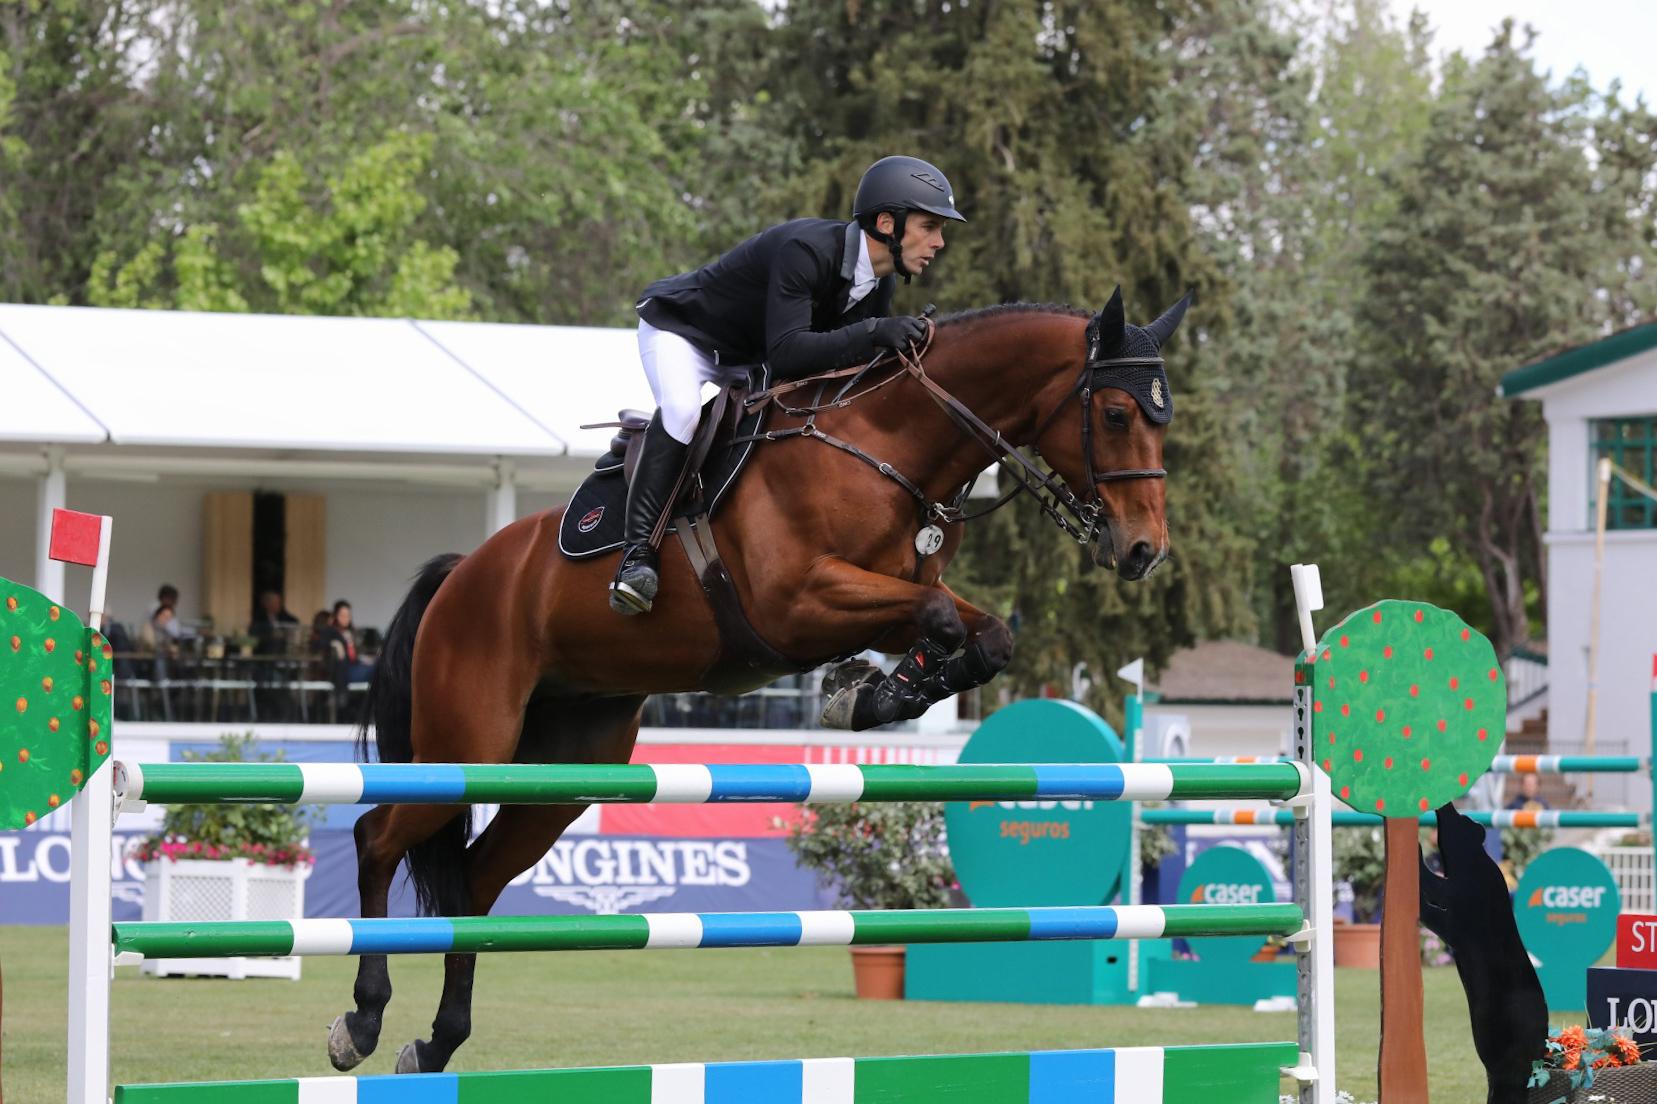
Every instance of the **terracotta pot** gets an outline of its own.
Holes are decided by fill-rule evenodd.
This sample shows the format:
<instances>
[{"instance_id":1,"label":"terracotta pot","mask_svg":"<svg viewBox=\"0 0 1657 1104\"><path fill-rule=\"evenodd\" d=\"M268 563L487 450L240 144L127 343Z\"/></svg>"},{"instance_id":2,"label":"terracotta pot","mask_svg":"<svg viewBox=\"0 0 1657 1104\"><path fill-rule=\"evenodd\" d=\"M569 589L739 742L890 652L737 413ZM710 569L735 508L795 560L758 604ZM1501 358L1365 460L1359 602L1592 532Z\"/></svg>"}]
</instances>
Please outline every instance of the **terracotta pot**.
<instances>
[{"instance_id":1,"label":"terracotta pot","mask_svg":"<svg viewBox=\"0 0 1657 1104\"><path fill-rule=\"evenodd\" d=\"M905 964L906 947L902 945L871 945L849 947L852 958L856 994L859 998L893 1000L904 998Z\"/></svg>"},{"instance_id":2,"label":"terracotta pot","mask_svg":"<svg viewBox=\"0 0 1657 1104\"><path fill-rule=\"evenodd\" d=\"M1380 965L1380 924L1367 924L1351 923L1334 925L1334 960L1336 966L1378 969Z\"/></svg>"}]
</instances>

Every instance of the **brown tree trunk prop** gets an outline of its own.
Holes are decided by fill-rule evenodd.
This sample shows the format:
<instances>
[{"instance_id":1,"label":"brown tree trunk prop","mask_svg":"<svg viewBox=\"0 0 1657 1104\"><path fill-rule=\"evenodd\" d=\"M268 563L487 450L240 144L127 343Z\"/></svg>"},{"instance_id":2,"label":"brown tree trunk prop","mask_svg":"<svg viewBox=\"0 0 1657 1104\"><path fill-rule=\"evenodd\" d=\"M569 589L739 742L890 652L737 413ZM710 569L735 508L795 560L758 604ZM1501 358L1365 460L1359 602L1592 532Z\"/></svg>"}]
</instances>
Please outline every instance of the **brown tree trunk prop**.
<instances>
[{"instance_id":1,"label":"brown tree trunk prop","mask_svg":"<svg viewBox=\"0 0 1657 1104\"><path fill-rule=\"evenodd\" d=\"M1503 735L1506 711L1506 683L1490 643L1454 614L1424 603L1388 600L1354 613L1323 635L1311 660L1313 739L1337 797L1355 809L1379 814L1385 818L1386 863L1381 940L1381 1037L1378 1064L1380 1104L1424 1104L1428 1102L1419 939L1418 815L1460 797L1488 768Z\"/></svg>"},{"instance_id":2,"label":"brown tree trunk prop","mask_svg":"<svg viewBox=\"0 0 1657 1104\"><path fill-rule=\"evenodd\" d=\"M1415 819L1389 818L1384 822L1386 866L1381 937L1381 1031L1378 1076L1380 1101L1386 1104L1427 1104L1429 1098L1424 1040L1424 998L1418 934L1419 912L1419 824Z\"/></svg>"}]
</instances>

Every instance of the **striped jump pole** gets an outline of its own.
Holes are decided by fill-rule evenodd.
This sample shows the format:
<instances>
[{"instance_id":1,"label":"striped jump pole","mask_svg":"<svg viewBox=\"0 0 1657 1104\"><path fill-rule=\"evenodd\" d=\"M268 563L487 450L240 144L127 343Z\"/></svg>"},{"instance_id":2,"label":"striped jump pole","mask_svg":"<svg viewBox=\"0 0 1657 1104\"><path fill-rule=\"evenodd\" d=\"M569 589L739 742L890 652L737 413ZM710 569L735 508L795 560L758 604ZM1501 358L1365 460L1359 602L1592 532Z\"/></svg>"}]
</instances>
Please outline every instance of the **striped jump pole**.
<instances>
[{"instance_id":1,"label":"striped jump pole","mask_svg":"<svg viewBox=\"0 0 1657 1104\"><path fill-rule=\"evenodd\" d=\"M753 947L1160 938L1295 934L1305 922L1301 907L1291 902L1259 905L1087 906L1067 907L777 912L773 913L682 913L584 916L446 917L198 922L117 922L112 927L118 965L149 958L437 953Z\"/></svg>"},{"instance_id":2,"label":"striped jump pole","mask_svg":"<svg viewBox=\"0 0 1657 1104\"><path fill-rule=\"evenodd\" d=\"M1651 824L1651 814L1582 810L1501 810L1497 811L1466 811L1463 815L1476 823L1500 828L1637 828ZM1290 810L1266 809L1180 809L1142 809L1137 812L1143 823L1165 825L1266 825L1289 826L1295 822ZM1330 814L1333 826L1379 826L1382 822L1380 815L1340 809ZM1436 813L1429 812L1419 817L1422 827L1436 827Z\"/></svg>"},{"instance_id":3,"label":"striped jump pole","mask_svg":"<svg viewBox=\"0 0 1657 1104\"><path fill-rule=\"evenodd\" d=\"M737 802L832 803L836 802L1089 800L1112 801L1235 799L1289 800L1310 792L1309 769L1298 763L1218 764L980 764L951 766L746 764L712 765L477 765L199 762L150 764L116 763L116 793L127 810L149 803L452 804L730 803Z\"/></svg>"},{"instance_id":4,"label":"striped jump pole","mask_svg":"<svg viewBox=\"0 0 1657 1104\"><path fill-rule=\"evenodd\" d=\"M610 1068L306 1078L256 1082L204 1082L119 1086L114 1104L383 1104L389 1102L464 1104L544 1104L549 1101L603 1101L607 1104L661 1104L665 1101L693 1101L708 1104L931 1104L941 1101L994 1101L998 1104L1197 1104L1276 1101L1281 1068L1295 1063L1294 1043L1250 1043L1227 1045L1124 1048L989 1054L670 1064Z\"/></svg>"}]
</instances>

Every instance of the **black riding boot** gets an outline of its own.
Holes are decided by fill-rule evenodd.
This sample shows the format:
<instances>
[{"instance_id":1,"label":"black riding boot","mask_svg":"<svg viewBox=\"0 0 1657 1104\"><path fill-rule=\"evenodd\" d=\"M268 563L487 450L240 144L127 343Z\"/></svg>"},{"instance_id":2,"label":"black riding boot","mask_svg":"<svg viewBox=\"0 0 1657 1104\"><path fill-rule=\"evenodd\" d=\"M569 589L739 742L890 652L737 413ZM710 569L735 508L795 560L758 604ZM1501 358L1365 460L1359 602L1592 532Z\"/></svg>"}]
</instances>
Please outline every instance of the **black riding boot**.
<instances>
[{"instance_id":1,"label":"black riding boot","mask_svg":"<svg viewBox=\"0 0 1657 1104\"><path fill-rule=\"evenodd\" d=\"M690 447L678 442L664 430L659 410L647 429L635 472L628 490L624 523L625 548L620 566L610 589L609 604L616 612L626 615L650 612L659 587L658 555L650 540L658 521L671 505L670 500Z\"/></svg>"}]
</instances>

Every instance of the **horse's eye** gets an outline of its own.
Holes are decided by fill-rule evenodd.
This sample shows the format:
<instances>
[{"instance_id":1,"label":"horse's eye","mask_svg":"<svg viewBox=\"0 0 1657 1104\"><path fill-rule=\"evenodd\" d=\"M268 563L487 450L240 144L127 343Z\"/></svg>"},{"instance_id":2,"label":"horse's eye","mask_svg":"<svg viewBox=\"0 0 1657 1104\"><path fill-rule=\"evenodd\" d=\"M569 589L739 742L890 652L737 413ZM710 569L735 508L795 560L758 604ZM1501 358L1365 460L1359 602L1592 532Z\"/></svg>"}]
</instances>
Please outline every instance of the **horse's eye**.
<instances>
[{"instance_id":1,"label":"horse's eye","mask_svg":"<svg viewBox=\"0 0 1657 1104\"><path fill-rule=\"evenodd\" d=\"M1107 408L1104 412L1104 422L1113 429L1126 430L1129 424L1129 417L1125 410L1118 408Z\"/></svg>"}]
</instances>

